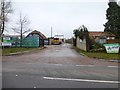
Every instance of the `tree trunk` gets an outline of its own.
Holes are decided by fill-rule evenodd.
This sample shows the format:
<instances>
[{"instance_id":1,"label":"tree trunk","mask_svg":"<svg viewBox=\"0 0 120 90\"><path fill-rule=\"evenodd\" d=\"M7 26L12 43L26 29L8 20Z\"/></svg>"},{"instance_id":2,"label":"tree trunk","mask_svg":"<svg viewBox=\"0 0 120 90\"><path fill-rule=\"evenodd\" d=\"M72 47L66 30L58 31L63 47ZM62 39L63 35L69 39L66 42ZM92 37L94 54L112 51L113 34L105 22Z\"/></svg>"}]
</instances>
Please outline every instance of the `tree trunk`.
<instances>
[{"instance_id":1,"label":"tree trunk","mask_svg":"<svg viewBox=\"0 0 120 90\"><path fill-rule=\"evenodd\" d=\"M3 2L2 10L1 14L2 12L2 19L1 32L1 36L3 34L5 27L5 10L4 12L5 8L4 9L5 5L5 2L3 0L2 4Z\"/></svg>"},{"instance_id":2,"label":"tree trunk","mask_svg":"<svg viewBox=\"0 0 120 90\"><path fill-rule=\"evenodd\" d=\"M23 40L22 33L22 25L21 23L21 28L20 39L21 37L20 42L20 47L22 47L22 38Z\"/></svg>"}]
</instances>

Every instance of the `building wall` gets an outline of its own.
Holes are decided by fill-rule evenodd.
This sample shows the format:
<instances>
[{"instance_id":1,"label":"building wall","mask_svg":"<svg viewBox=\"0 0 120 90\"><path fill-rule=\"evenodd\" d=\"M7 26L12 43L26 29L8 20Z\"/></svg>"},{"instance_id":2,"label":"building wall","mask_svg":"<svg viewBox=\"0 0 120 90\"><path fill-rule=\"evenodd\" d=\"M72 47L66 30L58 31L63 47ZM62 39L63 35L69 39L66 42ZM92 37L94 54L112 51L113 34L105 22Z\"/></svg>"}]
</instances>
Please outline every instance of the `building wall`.
<instances>
[{"instance_id":1,"label":"building wall","mask_svg":"<svg viewBox=\"0 0 120 90\"><path fill-rule=\"evenodd\" d=\"M120 39L110 39L105 42L108 44L119 43L120 43Z\"/></svg>"},{"instance_id":2,"label":"building wall","mask_svg":"<svg viewBox=\"0 0 120 90\"><path fill-rule=\"evenodd\" d=\"M86 39L81 40L78 36L76 42L76 44L77 48L81 49L85 51L87 51Z\"/></svg>"},{"instance_id":3,"label":"building wall","mask_svg":"<svg viewBox=\"0 0 120 90\"><path fill-rule=\"evenodd\" d=\"M53 45L52 44L53 39L49 39L49 45Z\"/></svg>"}]
</instances>

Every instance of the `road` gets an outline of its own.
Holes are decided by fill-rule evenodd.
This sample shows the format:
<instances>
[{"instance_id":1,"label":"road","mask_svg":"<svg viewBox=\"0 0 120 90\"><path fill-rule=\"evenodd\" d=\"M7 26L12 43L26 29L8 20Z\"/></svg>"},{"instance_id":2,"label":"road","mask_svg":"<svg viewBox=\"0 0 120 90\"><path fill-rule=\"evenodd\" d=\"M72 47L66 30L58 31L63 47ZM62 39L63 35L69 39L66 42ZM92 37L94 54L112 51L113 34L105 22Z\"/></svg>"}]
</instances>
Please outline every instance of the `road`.
<instances>
[{"instance_id":1,"label":"road","mask_svg":"<svg viewBox=\"0 0 120 90\"><path fill-rule=\"evenodd\" d=\"M3 88L118 88L118 64L114 62L109 62L101 60L90 58L79 54L73 49L72 49L71 45L67 44L64 44L60 45L46 46L48 47L38 52L33 52L20 55L7 56L3 56L2 67L3 67L2 71L3 69L2 77L3 75Z\"/></svg>"}]
</instances>

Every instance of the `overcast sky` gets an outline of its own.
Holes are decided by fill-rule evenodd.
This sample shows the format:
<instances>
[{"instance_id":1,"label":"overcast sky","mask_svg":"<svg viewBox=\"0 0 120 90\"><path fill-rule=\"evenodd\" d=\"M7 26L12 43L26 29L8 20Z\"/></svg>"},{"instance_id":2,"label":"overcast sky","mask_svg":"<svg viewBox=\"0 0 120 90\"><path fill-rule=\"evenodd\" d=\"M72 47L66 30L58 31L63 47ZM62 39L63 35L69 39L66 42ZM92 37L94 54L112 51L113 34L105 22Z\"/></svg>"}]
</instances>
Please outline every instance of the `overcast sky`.
<instances>
[{"instance_id":1,"label":"overcast sky","mask_svg":"<svg viewBox=\"0 0 120 90\"><path fill-rule=\"evenodd\" d=\"M14 19L12 17L11 25L13 20L14 21L17 20L20 12L22 12L22 14L27 16L29 19L31 23L30 24L31 29L33 30L37 30L49 37L51 34L50 35L51 29L52 26L53 30L53 35L57 34L61 34L65 35L66 38L69 38L73 36L73 30L84 24L88 29L90 31L104 31L104 27L103 24L105 24L106 20L106 15L105 17L106 11L106 10L108 7L108 0L13 0L15 1L13 4L14 14L13 12L12 16ZM12 31L11 34L14 34Z\"/></svg>"}]
</instances>

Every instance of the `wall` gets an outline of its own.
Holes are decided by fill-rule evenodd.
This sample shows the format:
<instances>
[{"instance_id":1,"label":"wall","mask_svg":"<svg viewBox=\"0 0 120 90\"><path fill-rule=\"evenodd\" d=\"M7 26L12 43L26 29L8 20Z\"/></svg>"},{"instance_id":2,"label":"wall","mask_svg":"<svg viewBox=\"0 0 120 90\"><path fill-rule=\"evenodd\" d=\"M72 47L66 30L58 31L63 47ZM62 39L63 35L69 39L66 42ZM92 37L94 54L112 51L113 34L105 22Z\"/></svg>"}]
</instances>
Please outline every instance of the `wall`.
<instances>
[{"instance_id":1,"label":"wall","mask_svg":"<svg viewBox=\"0 0 120 90\"><path fill-rule=\"evenodd\" d=\"M105 42L108 44L119 43L120 43L120 39L110 39Z\"/></svg>"},{"instance_id":2,"label":"wall","mask_svg":"<svg viewBox=\"0 0 120 90\"><path fill-rule=\"evenodd\" d=\"M85 51L87 51L86 39L85 38L82 40L78 37L77 36L76 44L77 48L81 49Z\"/></svg>"},{"instance_id":3,"label":"wall","mask_svg":"<svg viewBox=\"0 0 120 90\"><path fill-rule=\"evenodd\" d=\"M52 44L53 39L49 38L49 45L53 45Z\"/></svg>"}]
</instances>

